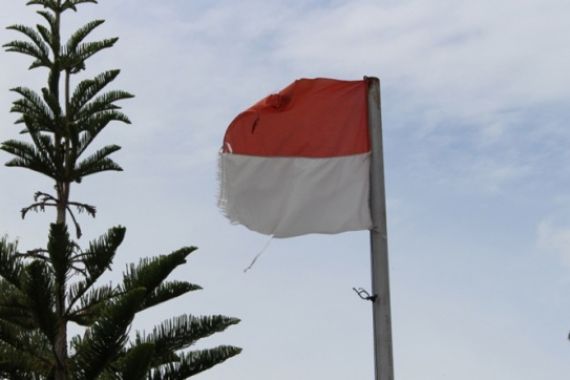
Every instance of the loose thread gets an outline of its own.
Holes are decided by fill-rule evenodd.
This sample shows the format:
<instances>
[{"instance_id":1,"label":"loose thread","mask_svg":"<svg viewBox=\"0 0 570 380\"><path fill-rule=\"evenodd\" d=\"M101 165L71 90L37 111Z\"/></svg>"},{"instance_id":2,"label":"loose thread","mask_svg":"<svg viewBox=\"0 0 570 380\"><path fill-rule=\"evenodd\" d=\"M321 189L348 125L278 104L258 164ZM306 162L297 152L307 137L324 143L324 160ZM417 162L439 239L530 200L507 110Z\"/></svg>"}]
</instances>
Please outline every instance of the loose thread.
<instances>
[{"instance_id":1,"label":"loose thread","mask_svg":"<svg viewBox=\"0 0 570 380\"><path fill-rule=\"evenodd\" d=\"M274 235L272 234L263 247L255 256L248 267L243 270L244 273L246 273L254 266L256 262L265 251L266 251L274 237Z\"/></svg>"}]
</instances>

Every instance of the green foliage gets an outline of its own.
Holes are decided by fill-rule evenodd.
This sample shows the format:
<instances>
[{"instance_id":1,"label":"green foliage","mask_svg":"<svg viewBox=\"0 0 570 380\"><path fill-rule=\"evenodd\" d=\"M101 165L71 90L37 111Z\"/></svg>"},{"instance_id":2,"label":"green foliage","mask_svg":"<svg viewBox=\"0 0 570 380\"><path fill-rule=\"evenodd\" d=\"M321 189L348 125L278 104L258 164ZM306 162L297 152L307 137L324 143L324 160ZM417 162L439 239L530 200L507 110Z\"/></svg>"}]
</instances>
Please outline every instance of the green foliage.
<instances>
[{"instance_id":1,"label":"green foliage","mask_svg":"<svg viewBox=\"0 0 570 380\"><path fill-rule=\"evenodd\" d=\"M26 4L42 6L38 13L45 23L34 28L17 24L7 28L26 37L4 44L5 51L21 53L32 58L30 69L43 68L48 71L47 85L39 91L20 86L10 90L17 95L10 111L19 116L15 123L24 127L22 140L11 139L0 144L0 149L12 156L5 166L21 167L43 174L55 182L56 195L39 191L34 194L34 203L22 209L22 218L30 211L43 211L50 206L57 209L57 221L50 226L46 248L20 252L16 243L0 238L0 379L60 380L117 379L186 379L238 354L242 350L228 345L194 352L190 350L196 342L238 323L238 319L218 315L203 317L184 315L164 321L149 333L138 332L132 337L129 330L137 313L201 288L187 281L167 280L174 270L185 263L196 247L185 247L165 255L144 259L127 267L119 284L99 284L101 277L110 268L126 233L123 226L114 227L83 249L69 234L67 216L71 218L78 239L82 233L73 211L96 215L95 206L69 200L70 185L96 173L123 170L110 157L121 148L114 144L92 149L92 142L113 121L131 124L117 103L133 97L127 91L106 89L119 76L120 70L108 70L90 79L81 80L72 88L73 76L86 69L87 58L115 45L117 37L97 41L86 41L91 32L103 24L103 20L90 21L73 33L64 44L60 38L61 15L86 3L98 3L94 0L31 0ZM68 339L67 326L71 321L83 327L83 333Z\"/></svg>"},{"instance_id":2,"label":"green foliage","mask_svg":"<svg viewBox=\"0 0 570 380\"><path fill-rule=\"evenodd\" d=\"M121 111L116 102L134 97L129 92L116 90L105 93L100 92L119 75L119 70L111 70L100 75L93 79L80 82L72 95L67 85L65 91L63 105L60 104L60 91L59 80L63 75L67 84L71 80L71 76L85 69L86 60L95 54L114 45L118 39L110 38L97 41L85 41L91 32L103 23L103 20L96 20L88 23L73 33L64 45L60 40L60 15L68 9L77 10L77 5L84 3L96 3L96 1L31 1L27 4L43 5L44 10L37 12L47 21L47 25L37 25L35 29L20 24L7 27L24 35L28 40L15 40L3 45L7 52L16 52L30 56L33 60L30 69L44 67L49 70L48 86L41 89L41 95L27 88L19 87L12 90L20 96L13 104L11 111L20 115L16 123L25 125L25 132L31 136L33 145L11 140L1 144L0 149L16 157L7 163L8 166L27 168L45 175L60 183L80 182L84 177L106 171L118 171L123 170L109 156L121 148L115 145L104 147L87 157L82 159L83 154L96 136L113 121L117 121L130 124L130 120ZM57 194L61 197L66 194Z\"/></svg>"},{"instance_id":3,"label":"green foliage","mask_svg":"<svg viewBox=\"0 0 570 380\"><path fill-rule=\"evenodd\" d=\"M68 360L69 379L103 379L107 377L127 379L184 379L214 366L241 352L239 348L228 346L193 352L188 350L198 341L238 323L239 319L219 315L202 317L184 315L164 321L149 333L139 332L129 341L129 328L137 313L145 309L201 288L184 281L164 281L175 269L186 262L188 256L195 251L194 247L182 248L169 254L143 260L127 267L122 283L115 286L108 284L95 287L95 283L110 265L125 235L125 227L115 227L99 238L89 243L88 248L83 251L70 237L65 224L52 224L46 249L19 253L15 243L10 243L5 239L0 240L0 349L0 358L18 356L17 360L0 361L0 375L10 379L28 378L47 379L55 369L52 355L58 336L58 327L61 323L75 322L86 327L85 333L71 338L72 353ZM66 308L59 313L56 287L60 288L73 273L78 280L68 288Z\"/></svg>"}]
</instances>

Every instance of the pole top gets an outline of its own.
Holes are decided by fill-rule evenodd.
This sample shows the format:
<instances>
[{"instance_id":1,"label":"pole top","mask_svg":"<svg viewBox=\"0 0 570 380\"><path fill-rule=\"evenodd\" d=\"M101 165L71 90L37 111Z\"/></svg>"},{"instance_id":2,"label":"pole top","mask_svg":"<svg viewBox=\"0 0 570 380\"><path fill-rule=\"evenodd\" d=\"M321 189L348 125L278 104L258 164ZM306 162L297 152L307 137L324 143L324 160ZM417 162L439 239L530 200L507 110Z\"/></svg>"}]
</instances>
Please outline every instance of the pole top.
<instances>
[{"instance_id":1,"label":"pole top","mask_svg":"<svg viewBox=\"0 0 570 380\"><path fill-rule=\"evenodd\" d=\"M365 81L372 82L378 82L381 80L377 77L373 76L363 76L363 80Z\"/></svg>"}]
</instances>

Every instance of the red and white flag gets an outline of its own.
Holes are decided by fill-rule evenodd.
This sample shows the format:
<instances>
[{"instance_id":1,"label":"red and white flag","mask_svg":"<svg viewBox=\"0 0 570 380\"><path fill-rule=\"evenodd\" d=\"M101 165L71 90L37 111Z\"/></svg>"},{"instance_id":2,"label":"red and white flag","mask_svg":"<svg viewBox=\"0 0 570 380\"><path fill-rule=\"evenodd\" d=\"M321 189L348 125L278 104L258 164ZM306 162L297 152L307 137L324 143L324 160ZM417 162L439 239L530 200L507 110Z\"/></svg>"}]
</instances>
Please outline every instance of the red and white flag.
<instances>
[{"instance_id":1,"label":"red and white flag","mask_svg":"<svg viewBox=\"0 0 570 380\"><path fill-rule=\"evenodd\" d=\"M283 238L311 233L333 234L348 231L370 229L372 225L369 204L370 146L368 126L367 81L344 81L328 79L302 79L296 81L278 93L266 97L236 117L226 131L220 156L220 191L219 206L230 220L257 232Z\"/></svg>"}]
</instances>

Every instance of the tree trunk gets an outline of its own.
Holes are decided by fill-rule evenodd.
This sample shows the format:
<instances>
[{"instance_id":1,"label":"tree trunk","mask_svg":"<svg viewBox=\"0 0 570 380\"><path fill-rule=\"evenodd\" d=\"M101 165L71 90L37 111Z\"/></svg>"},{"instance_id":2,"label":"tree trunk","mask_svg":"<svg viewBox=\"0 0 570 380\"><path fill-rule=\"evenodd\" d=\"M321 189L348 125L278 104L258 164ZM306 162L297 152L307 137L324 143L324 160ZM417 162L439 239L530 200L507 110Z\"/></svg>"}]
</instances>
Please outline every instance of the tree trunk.
<instances>
[{"instance_id":1,"label":"tree trunk","mask_svg":"<svg viewBox=\"0 0 570 380\"><path fill-rule=\"evenodd\" d=\"M69 378L67 365L68 359L67 336L67 322L65 318L66 306L66 284L64 280L63 283L56 282L56 313L58 321L57 326L56 336L54 344L54 352L56 361L55 376L55 380L66 380ZM58 200L56 224L66 224L66 211L69 200L70 183L60 182L56 186L58 193Z\"/></svg>"},{"instance_id":2,"label":"tree trunk","mask_svg":"<svg viewBox=\"0 0 570 380\"><path fill-rule=\"evenodd\" d=\"M66 284L64 280L63 283L56 283L56 302L57 328L55 341L53 346L56 361L55 376L55 380L66 380L69 378L67 364L68 360L67 341L67 322L64 315L66 310L66 304L65 300L66 290ZM54 54L53 81L51 90L57 99L59 99L60 72L58 66L59 54L61 47L60 37L61 20L59 11L56 11L56 27L57 27L55 39ZM66 225L66 210L69 199L69 184L62 181L56 184L58 199L56 223ZM60 140L62 136L56 136L56 149L65 149L66 144ZM65 161L66 152L64 151L62 155L63 163L61 164L65 165ZM63 1L57 0L58 7L61 7Z\"/></svg>"}]
</instances>

